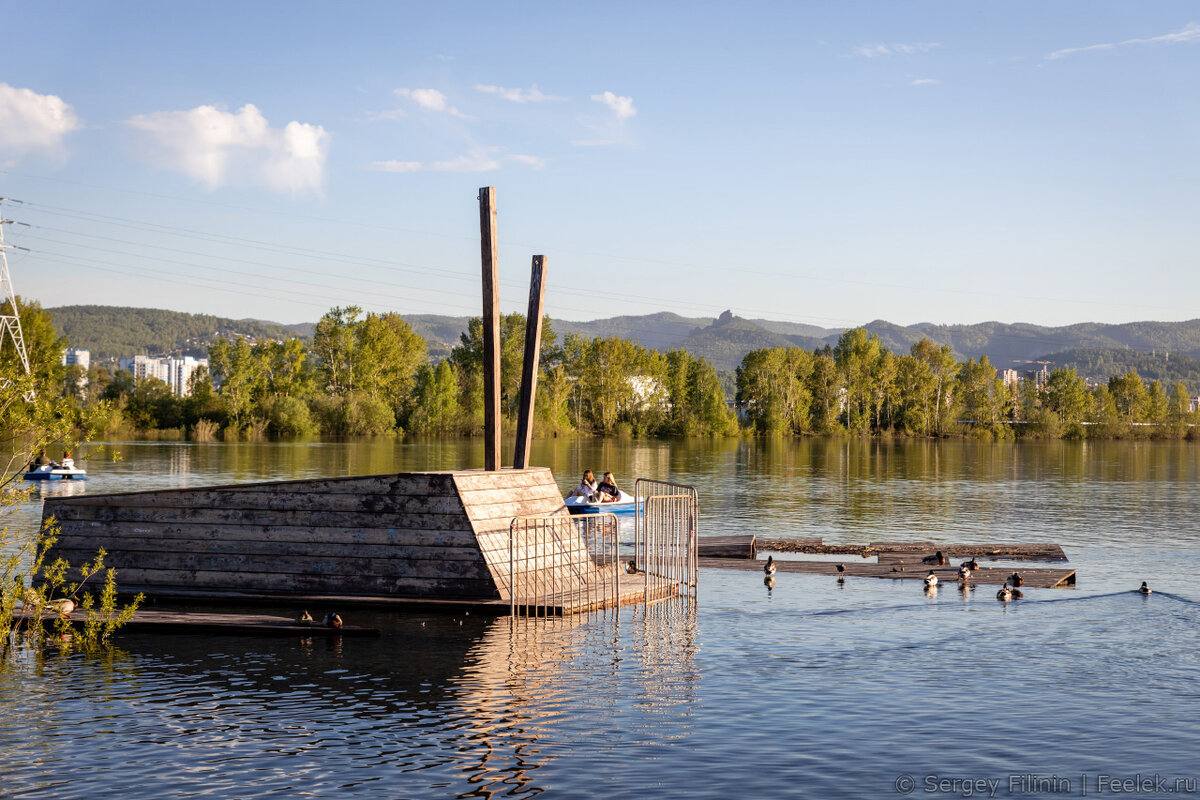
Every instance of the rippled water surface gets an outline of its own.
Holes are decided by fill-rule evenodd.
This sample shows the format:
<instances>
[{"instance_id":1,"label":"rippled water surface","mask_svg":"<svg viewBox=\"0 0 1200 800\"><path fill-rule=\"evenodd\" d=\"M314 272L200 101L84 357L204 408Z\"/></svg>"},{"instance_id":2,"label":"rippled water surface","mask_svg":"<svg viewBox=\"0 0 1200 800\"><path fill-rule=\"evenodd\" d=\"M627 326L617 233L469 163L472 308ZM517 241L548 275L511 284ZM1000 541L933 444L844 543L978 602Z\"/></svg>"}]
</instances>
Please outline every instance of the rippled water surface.
<instances>
[{"instance_id":1,"label":"rippled water surface","mask_svg":"<svg viewBox=\"0 0 1200 800\"><path fill-rule=\"evenodd\" d=\"M1027 590L1022 601L1002 606L986 586L966 595L951 587L929 597L910 582L783 574L769 593L758 573L703 569L698 602L551 622L353 611L353 622L382 628L382 639L345 641L125 635L104 655L16 652L0 673L0 797L519 797L544 792L553 797L889 797L912 785L912 796L1046 797L1115 794L1112 781L1141 774L1145 790L1124 796L1199 795L1200 637L1199 445L1147 443L990 445L959 442L883 444L857 442L539 443L533 461L550 466L565 489L585 467L692 482L701 491L702 534L753 532L765 537L822 536L828 541L1053 541L1062 543L1080 579L1075 589ZM93 449L86 492L469 466L481 460L477 443L388 444L121 444L119 461ZM28 525L39 513L33 503L8 522ZM1131 591L1145 578L1157 591L1147 598Z\"/></svg>"}]
</instances>

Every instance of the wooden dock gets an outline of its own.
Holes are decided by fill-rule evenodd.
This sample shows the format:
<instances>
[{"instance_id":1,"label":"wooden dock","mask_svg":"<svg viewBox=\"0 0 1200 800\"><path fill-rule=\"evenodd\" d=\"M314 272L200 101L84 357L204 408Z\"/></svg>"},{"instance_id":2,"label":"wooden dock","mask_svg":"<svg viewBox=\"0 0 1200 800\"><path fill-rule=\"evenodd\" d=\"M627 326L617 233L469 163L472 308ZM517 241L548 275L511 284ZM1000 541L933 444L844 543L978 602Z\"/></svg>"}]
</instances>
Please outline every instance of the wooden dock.
<instances>
[{"instance_id":1,"label":"wooden dock","mask_svg":"<svg viewBox=\"0 0 1200 800\"><path fill-rule=\"evenodd\" d=\"M895 555L928 555L940 550L948 557L966 559L973 557L992 559L1062 561L1068 560L1061 546L1053 543L1015 543L941 544L927 541L909 542L873 542L866 544L825 544L820 537L779 539L781 538L757 538L757 549L767 551L869 557L875 556L888 557Z\"/></svg>"},{"instance_id":2,"label":"wooden dock","mask_svg":"<svg viewBox=\"0 0 1200 800\"><path fill-rule=\"evenodd\" d=\"M379 629L345 624L340 629L323 625L319 620L312 624L302 624L291 618L266 615L180 611L145 609L136 612L131 620L119 629L117 633L151 633L314 637L319 636L380 637ZM87 615L80 610L69 615L73 627L80 628L85 624ZM58 615L47 612L43 614L43 624L48 626L53 624ZM18 619L26 619L25 615L18 611Z\"/></svg>"}]
</instances>

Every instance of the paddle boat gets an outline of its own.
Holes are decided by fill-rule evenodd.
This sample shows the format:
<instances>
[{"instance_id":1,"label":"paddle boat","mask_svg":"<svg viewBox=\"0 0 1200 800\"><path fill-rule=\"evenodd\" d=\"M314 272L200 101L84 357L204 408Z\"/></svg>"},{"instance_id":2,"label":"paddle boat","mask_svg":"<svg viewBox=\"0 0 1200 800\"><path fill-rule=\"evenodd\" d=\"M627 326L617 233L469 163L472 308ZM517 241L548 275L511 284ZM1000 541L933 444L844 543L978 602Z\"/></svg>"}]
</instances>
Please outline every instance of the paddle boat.
<instances>
[{"instance_id":1,"label":"paddle boat","mask_svg":"<svg viewBox=\"0 0 1200 800\"><path fill-rule=\"evenodd\" d=\"M86 470L71 467L67 468L53 465L44 465L28 471L24 475L24 481L69 480L87 480Z\"/></svg>"},{"instance_id":2,"label":"paddle boat","mask_svg":"<svg viewBox=\"0 0 1200 800\"><path fill-rule=\"evenodd\" d=\"M564 502L570 514L576 514L615 513L613 514L631 513L635 511L637 504L634 496L619 490L618 498L614 501L609 502L589 501L586 497L577 496L567 497Z\"/></svg>"}]
</instances>

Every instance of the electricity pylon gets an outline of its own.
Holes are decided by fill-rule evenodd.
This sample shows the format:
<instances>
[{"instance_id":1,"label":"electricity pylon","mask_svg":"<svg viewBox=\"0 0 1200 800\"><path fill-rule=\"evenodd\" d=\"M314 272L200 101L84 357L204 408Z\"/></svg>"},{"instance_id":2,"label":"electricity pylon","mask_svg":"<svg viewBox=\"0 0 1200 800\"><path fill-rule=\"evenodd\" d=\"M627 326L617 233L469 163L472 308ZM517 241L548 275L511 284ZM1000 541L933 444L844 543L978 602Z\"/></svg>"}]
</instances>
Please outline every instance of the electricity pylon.
<instances>
[{"instance_id":1,"label":"electricity pylon","mask_svg":"<svg viewBox=\"0 0 1200 800\"><path fill-rule=\"evenodd\" d=\"M0 285L9 304L8 314L0 314L0 351L4 348L5 334L10 335L26 375L30 374L30 366L23 335L16 296L12 284L7 259L7 252L11 246L4 243L4 225L12 224L12 220L5 219L0 209ZM26 396L26 400L32 401L33 394L31 390ZM8 198L0 197L0 205Z\"/></svg>"}]
</instances>

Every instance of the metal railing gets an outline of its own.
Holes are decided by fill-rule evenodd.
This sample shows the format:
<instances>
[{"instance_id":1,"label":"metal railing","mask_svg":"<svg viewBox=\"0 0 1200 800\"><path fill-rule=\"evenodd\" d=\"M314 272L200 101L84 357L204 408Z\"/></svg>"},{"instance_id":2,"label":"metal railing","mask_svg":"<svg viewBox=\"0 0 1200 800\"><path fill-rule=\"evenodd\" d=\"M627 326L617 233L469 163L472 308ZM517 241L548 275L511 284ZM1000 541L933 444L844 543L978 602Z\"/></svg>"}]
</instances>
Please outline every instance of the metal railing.
<instances>
[{"instance_id":1,"label":"metal railing","mask_svg":"<svg viewBox=\"0 0 1200 800\"><path fill-rule=\"evenodd\" d=\"M639 478L635 482L635 495L638 501L635 523L634 559L638 571L645 574L645 603L671 596L695 597L697 589L698 497L695 487L663 481Z\"/></svg>"},{"instance_id":2,"label":"metal railing","mask_svg":"<svg viewBox=\"0 0 1200 800\"><path fill-rule=\"evenodd\" d=\"M602 513L571 517L564 515L518 517L510 523L508 588L511 614L535 617L554 616L619 605L622 566L619 559L618 522L614 514Z\"/></svg>"}]
</instances>

